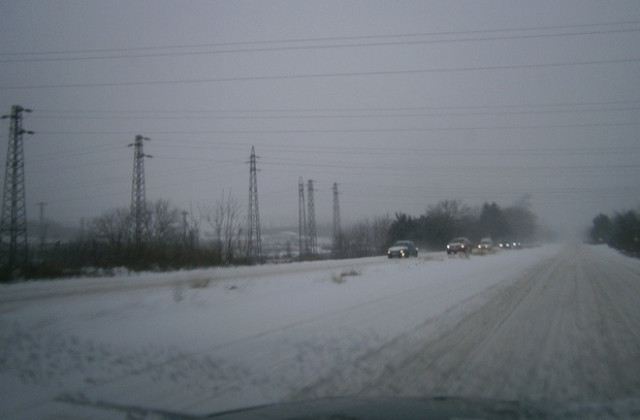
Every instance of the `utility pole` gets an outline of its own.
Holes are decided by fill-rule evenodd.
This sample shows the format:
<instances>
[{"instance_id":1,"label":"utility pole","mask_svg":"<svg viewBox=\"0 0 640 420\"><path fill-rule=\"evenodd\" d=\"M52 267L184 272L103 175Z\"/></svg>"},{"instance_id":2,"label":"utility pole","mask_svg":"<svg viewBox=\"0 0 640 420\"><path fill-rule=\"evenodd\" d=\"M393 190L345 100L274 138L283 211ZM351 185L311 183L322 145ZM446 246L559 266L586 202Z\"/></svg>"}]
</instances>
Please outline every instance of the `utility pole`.
<instances>
[{"instance_id":1,"label":"utility pole","mask_svg":"<svg viewBox=\"0 0 640 420\"><path fill-rule=\"evenodd\" d=\"M33 134L33 132L24 130L22 126L23 112L29 113L32 111L17 105L12 105L11 114L2 116L2 119L10 118L9 138L6 159L2 211L0 226L0 241L1 263L10 273L28 260L28 253L24 167L23 134Z\"/></svg>"},{"instance_id":2,"label":"utility pole","mask_svg":"<svg viewBox=\"0 0 640 420\"><path fill-rule=\"evenodd\" d=\"M131 217L133 225L132 233L134 245L139 246L142 242L144 233L146 233L147 225L148 221L147 217L148 215L146 201L144 160L145 156L151 158L151 155L146 155L143 150L143 141L149 141L150 139L141 135L137 135L133 143L129 144L128 147L134 147L134 157L131 202Z\"/></svg>"},{"instance_id":3,"label":"utility pole","mask_svg":"<svg viewBox=\"0 0 640 420\"><path fill-rule=\"evenodd\" d=\"M333 232L332 245L334 257L340 256L341 252L341 225L340 216L339 199L338 184L334 182L333 187Z\"/></svg>"},{"instance_id":4,"label":"utility pole","mask_svg":"<svg viewBox=\"0 0 640 420\"><path fill-rule=\"evenodd\" d=\"M318 250L317 247L317 240L316 225L315 214L314 195L313 180L308 180L308 234L309 250L312 255L316 255Z\"/></svg>"},{"instance_id":5,"label":"utility pole","mask_svg":"<svg viewBox=\"0 0 640 420\"><path fill-rule=\"evenodd\" d=\"M303 179L301 176L299 179L298 191L299 195L299 257L306 256L309 252L309 248L307 232L306 210L305 205L304 184Z\"/></svg>"},{"instance_id":6,"label":"utility pole","mask_svg":"<svg viewBox=\"0 0 640 420\"><path fill-rule=\"evenodd\" d=\"M248 221L248 232L247 255L251 262L262 262L262 255L261 236L259 214L257 180L256 157L254 147L252 146L249 163L250 167L249 198Z\"/></svg>"}]
</instances>

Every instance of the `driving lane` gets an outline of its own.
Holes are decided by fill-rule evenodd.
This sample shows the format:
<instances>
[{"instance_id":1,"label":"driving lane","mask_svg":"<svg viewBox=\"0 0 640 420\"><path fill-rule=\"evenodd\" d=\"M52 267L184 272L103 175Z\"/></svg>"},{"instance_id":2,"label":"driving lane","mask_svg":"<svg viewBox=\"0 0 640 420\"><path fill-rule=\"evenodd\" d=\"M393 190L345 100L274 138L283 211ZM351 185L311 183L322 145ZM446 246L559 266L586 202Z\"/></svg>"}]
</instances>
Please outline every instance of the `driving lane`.
<instances>
[{"instance_id":1,"label":"driving lane","mask_svg":"<svg viewBox=\"0 0 640 420\"><path fill-rule=\"evenodd\" d=\"M423 339L422 346L407 358L385 370L384 374L362 387L360 394L369 396L386 395L412 396L441 395L469 396L496 399L591 403L608 403L636 398L640 395L640 303L640 262L620 255L615 252L582 245L563 247L559 254L523 273L522 277L474 311L463 314L456 322L441 320L444 326Z\"/></svg>"}]
</instances>

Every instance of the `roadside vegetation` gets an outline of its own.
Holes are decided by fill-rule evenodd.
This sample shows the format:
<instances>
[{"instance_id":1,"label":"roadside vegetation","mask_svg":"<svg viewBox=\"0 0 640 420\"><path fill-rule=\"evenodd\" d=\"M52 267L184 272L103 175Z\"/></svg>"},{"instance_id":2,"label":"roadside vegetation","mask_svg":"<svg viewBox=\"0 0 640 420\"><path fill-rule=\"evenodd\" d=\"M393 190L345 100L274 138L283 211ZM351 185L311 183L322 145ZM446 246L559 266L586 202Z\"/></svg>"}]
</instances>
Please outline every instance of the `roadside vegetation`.
<instances>
[{"instance_id":1,"label":"roadside vegetation","mask_svg":"<svg viewBox=\"0 0 640 420\"><path fill-rule=\"evenodd\" d=\"M467 206L458 200L446 200L427 208L425 214L415 217L402 213L397 213L395 219L390 226L388 242L404 239L412 240L424 248L435 250L442 250L451 239L458 236L468 237L473 243L477 243L484 237L490 237L494 240L517 240L521 242L532 242L549 233L544 233L540 226L536 216L525 201L503 209L496 202L484 203L479 209Z\"/></svg>"},{"instance_id":2,"label":"roadside vegetation","mask_svg":"<svg viewBox=\"0 0 640 420\"><path fill-rule=\"evenodd\" d=\"M247 258L246 235L246 219L237 200L230 194L224 194L212 207L203 206L187 211L173 207L166 199L148 203L145 234L139 242L133 242L131 211L125 207L110 210L84 224L83 230L72 239L30 245L30 262L13 273L5 271L0 274L4 281L17 278L49 278L73 276L103 276L114 275L124 271L163 271L218 266L251 264ZM510 207L502 208L494 202L474 208L466 205L460 200L445 200L427 208L424 214L416 217L403 213L396 213L394 219L387 215L361 221L342 229L339 234L316 255L300 257L297 253L297 238L284 244L263 246L264 261L283 262L305 259L340 258L357 258L385 254L387 248L395 241L404 239L413 240L422 249L441 250L452 237L467 236L474 243L487 236L495 240L508 239L530 242L540 235L539 223L525 200Z\"/></svg>"},{"instance_id":3,"label":"roadside vegetation","mask_svg":"<svg viewBox=\"0 0 640 420\"><path fill-rule=\"evenodd\" d=\"M626 211L616 212L612 217L601 213L594 218L592 225L589 230L588 235L590 242L606 244L611 247L636 257L640 257L640 214L635 210L628 210Z\"/></svg>"}]
</instances>

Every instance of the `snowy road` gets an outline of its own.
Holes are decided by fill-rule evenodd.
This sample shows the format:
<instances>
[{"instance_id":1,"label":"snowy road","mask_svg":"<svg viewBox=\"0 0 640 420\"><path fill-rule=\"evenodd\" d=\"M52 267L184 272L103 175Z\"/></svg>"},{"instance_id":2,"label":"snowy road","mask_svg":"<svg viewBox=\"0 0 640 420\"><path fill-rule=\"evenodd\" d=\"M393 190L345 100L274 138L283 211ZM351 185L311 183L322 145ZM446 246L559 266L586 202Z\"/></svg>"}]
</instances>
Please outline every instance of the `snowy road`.
<instances>
[{"instance_id":1,"label":"snowy road","mask_svg":"<svg viewBox=\"0 0 640 420\"><path fill-rule=\"evenodd\" d=\"M147 409L200 414L266 403L332 396L418 396L451 395L498 399L610 404L637 407L640 391L640 261L627 258L605 247L574 246L549 246L464 259L432 254L402 261L378 258L133 276L102 280L86 279L4 286L0 290L0 418L64 418L73 414L82 418L124 419L128 410Z\"/></svg>"},{"instance_id":2,"label":"snowy road","mask_svg":"<svg viewBox=\"0 0 640 420\"><path fill-rule=\"evenodd\" d=\"M461 308L461 317L452 313L438 320L442 324L425 335L420 332L401 338L412 346L412 351L400 360L379 360L376 351L359 362L362 366L384 364L383 373L374 379L364 376L357 389L351 388L340 374L327 378L302 392L304 397L336 393L341 394L355 392L370 396L393 395L449 395L516 400L522 399L591 402L640 397L640 273L637 261L625 261L618 257L606 259L584 247L573 246L562 249L559 254L532 267L520 278L475 309Z\"/></svg>"}]
</instances>

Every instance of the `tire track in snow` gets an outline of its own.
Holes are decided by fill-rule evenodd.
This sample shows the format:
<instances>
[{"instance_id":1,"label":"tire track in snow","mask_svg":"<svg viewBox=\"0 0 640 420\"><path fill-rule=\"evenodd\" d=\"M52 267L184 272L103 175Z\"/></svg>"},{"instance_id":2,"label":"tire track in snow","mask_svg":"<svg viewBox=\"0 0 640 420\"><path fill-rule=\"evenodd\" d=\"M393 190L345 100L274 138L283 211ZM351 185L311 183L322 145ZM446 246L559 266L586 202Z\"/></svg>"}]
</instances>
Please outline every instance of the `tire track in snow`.
<instances>
[{"instance_id":1,"label":"tire track in snow","mask_svg":"<svg viewBox=\"0 0 640 420\"><path fill-rule=\"evenodd\" d=\"M399 362L382 356L379 352L373 352L360 362L368 366L383 366L374 378L363 376L357 381L344 382L340 374L325 378L307 389L297 397L350 393L369 396L391 395L410 396L454 395L504 399L543 399L561 401L595 402L638 397L640 393L640 342L634 325L640 325L640 270L630 270L624 263L621 269L612 261L581 247L572 247L528 273L477 310L463 315L460 322L448 326L445 319L438 333L421 335L421 344L414 344L415 350ZM416 341L414 336L399 341ZM455 312L448 317L459 318ZM395 347L401 343L388 343Z\"/></svg>"},{"instance_id":2,"label":"tire track in snow","mask_svg":"<svg viewBox=\"0 0 640 420\"><path fill-rule=\"evenodd\" d=\"M429 368L440 373L431 379L435 384L451 374L453 370L467 363L466 357L461 357L455 349L477 347L476 343L484 341L489 342L492 338L481 333L489 326L501 324L507 319L534 284L528 276L526 278L506 287L503 283L463 301L436 319L430 319L382 346L371 350L358 359L354 367L335 371L292 395L291 399L300 400L337 395L357 395L368 396L373 395L425 395L415 388L407 394L398 385L394 385L394 378L399 377L404 381L415 376L416 372ZM440 394L436 385L426 395ZM543 263L535 269L549 270L548 263ZM488 306L500 308L489 313L484 309ZM496 296L488 298L489 293ZM459 331L465 332L462 336Z\"/></svg>"}]
</instances>

